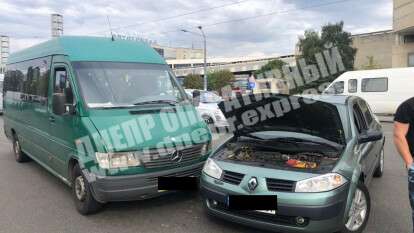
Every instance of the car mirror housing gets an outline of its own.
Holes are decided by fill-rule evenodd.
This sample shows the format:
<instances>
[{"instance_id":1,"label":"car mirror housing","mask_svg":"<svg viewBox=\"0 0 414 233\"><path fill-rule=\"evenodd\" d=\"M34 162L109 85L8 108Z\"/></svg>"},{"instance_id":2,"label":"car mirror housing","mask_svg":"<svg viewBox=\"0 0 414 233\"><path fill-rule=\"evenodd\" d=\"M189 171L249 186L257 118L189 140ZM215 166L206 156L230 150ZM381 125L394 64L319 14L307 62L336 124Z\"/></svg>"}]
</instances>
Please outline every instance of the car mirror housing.
<instances>
[{"instance_id":1,"label":"car mirror housing","mask_svg":"<svg viewBox=\"0 0 414 233\"><path fill-rule=\"evenodd\" d=\"M383 137L383 133L381 131L373 130L369 130L360 134L358 139L358 143L361 144L376 141L381 140Z\"/></svg>"}]
</instances>

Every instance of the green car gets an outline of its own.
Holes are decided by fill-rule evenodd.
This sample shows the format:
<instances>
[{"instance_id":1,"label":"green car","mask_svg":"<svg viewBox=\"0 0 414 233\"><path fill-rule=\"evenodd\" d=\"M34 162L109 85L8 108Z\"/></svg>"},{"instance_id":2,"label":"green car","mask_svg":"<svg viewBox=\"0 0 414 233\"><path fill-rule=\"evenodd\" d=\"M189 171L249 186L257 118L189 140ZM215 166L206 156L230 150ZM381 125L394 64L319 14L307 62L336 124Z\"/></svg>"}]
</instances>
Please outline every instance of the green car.
<instances>
[{"instance_id":1,"label":"green car","mask_svg":"<svg viewBox=\"0 0 414 233\"><path fill-rule=\"evenodd\" d=\"M209 129L199 116L163 58L155 50L145 43L111 38L89 37L73 37L69 36L54 39L10 55L4 82L4 129L7 136L13 143L15 157L18 162L34 160L71 187L76 207L81 214L89 214L98 211L102 204L113 201L125 201L150 198L166 193L158 188L159 177L196 177L200 175L203 165L211 151L211 137Z\"/></svg>"},{"instance_id":2,"label":"green car","mask_svg":"<svg viewBox=\"0 0 414 233\"><path fill-rule=\"evenodd\" d=\"M208 214L253 227L279 232L362 232L366 225L370 214L370 195L367 187L373 177L382 177L384 162L384 138L381 125L364 100L358 97L336 96L287 96L283 95L255 96L251 95L218 104L234 129L234 135L215 150L205 164L200 184L204 205Z\"/></svg>"}]
</instances>

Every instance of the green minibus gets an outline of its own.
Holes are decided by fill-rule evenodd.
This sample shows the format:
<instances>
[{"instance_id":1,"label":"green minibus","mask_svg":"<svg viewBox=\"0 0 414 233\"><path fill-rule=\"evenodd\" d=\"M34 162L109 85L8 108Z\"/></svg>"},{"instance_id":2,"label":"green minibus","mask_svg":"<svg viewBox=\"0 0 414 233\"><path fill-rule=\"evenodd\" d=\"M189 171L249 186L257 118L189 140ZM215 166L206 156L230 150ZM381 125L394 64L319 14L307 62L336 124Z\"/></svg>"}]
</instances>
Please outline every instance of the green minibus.
<instances>
[{"instance_id":1,"label":"green minibus","mask_svg":"<svg viewBox=\"0 0 414 233\"><path fill-rule=\"evenodd\" d=\"M62 36L10 55L4 82L4 130L6 135L13 143L13 152L18 163L33 160L71 187L77 210L82 214L96 213L106 202L146 199L170 192L158 189L159 177L198 177L204 163L211 151L211 134L207 126L198 115L194 107L163 58L152 48L144 42L138 41L99 37Z\"/></svg>"}]
</instances>

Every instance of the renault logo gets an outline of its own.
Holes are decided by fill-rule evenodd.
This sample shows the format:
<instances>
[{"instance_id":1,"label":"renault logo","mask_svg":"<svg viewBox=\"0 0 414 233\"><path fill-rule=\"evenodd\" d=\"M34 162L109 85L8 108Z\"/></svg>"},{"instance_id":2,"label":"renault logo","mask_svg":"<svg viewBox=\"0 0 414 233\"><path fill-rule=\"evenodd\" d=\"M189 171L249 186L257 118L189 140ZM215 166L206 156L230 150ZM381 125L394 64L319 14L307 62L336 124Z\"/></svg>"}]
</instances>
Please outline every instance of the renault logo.
<instances>
[{"instance_id":1,"label":"renault logo","mask_svg":"<svg viewBox=\"0 0 414 233\"><path fill-rule=\"evenodd\" d=\"M181 162L181 161L183 157L182 152L177 150L175 151L171 154L171 161L177 163Z\"/></svg>"},{"instance_id":2,"label":"renault logo","mask_svg":"<svg viewBox=\"0 0 414 233\"><path fill-rule=\"evenodd\" d=\"M258 181L256 177L252 177L248 182L248 187L250 191L254 191L257 187L258 185Z\"/></svg>"}]
</instances>

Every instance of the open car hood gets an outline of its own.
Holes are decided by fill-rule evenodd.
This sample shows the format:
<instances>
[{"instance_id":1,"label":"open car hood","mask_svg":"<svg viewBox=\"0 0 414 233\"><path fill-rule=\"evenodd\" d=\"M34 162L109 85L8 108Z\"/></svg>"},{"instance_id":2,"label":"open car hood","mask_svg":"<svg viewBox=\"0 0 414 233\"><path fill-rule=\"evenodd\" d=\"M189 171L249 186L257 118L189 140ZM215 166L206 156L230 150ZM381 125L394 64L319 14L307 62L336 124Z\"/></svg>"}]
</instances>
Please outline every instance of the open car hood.
<instances>
[{"instance_id":1,"label":"open car hood","mask_svg":"<svg viewBox=\"0 0 414 233\"><path fill-rule=\"evenodd\" d=\"M223 102L219 103L219 107L228 120L234 132L235 136L241 136L260 131L282 131L302 133L315 136L326 139L333 142L344 145L345 139L342 122L337 107L333 104L304 97L275 94L265 96L261 95L250 95L242 96Z\"/></svg>"}]
</instances>

